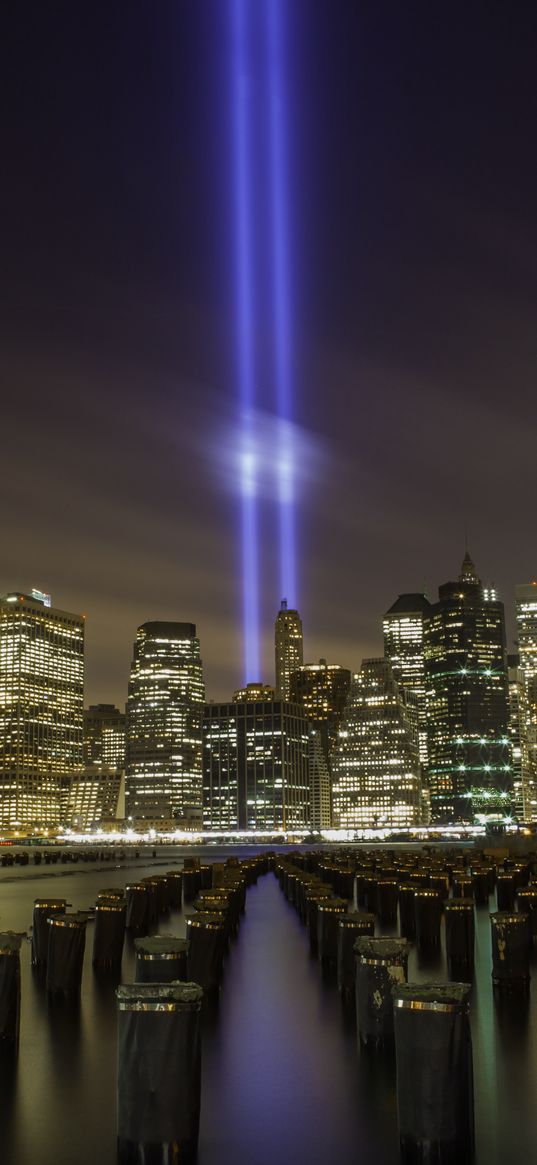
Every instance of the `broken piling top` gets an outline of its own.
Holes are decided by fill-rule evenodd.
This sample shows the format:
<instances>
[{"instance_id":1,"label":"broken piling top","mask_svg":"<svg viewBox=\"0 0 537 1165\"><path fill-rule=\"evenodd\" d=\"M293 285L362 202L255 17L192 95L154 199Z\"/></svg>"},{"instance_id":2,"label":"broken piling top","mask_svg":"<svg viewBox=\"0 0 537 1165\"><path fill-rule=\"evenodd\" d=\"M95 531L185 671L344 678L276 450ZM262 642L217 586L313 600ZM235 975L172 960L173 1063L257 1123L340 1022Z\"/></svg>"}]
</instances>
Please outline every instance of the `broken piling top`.
<instances>
[{"instance_id":1,"label":"broken piling top","mask_svg":"<svg viewBox=\"0 0 537 1165\"><path fill-rule=\"evenodd\" d=\"M173 956L185 953L188 949L188 941L175 935L159 934L161 935L139 937L134 939L135 952L146 955L169 955Z\"/></svg>"},{"instance_id":2,"label":"broken piling top","mask_svg":"<svg viewBox=\"0 0 537 1165\"><path fill-rule=\"evenodd\" d=\"M19 953L21 945L22 939L25 935L17 932L9 931L4 932L0 932L0 955L14 955Z\"/></svg>"},{"instance_id":3,"label":"broken piling top","mask_svg":"<svg viewBox=\"0 0 537 1165\"><path fill-rule=\"evenodd\" d=\"M184 1009L190 1010L200 1008L203 998L203 989L199 984L192 982L180 982L166 984L143 983L119 985L116 990L117 1005L120 1011L148 1012L153 1011L172 1012Z\"/></svg>"},{"instance_id":4,"label":"broken piling top","mask_svg":"<svg viewBox=\"0 0 537 1165\"><path fill-rule=\"evenodd\" d=\"M373 913L356 911L343 914L338 920L338 928L343 929L341 928L358 931L370 928L374 929L375 921L375 916Z\"/></svg>"},{"instance_id":5,"label":"broken piling top","mask_svg":"<svg viewBox=\"0 0 537 1165\"><path fill-rule=\"evenodd\" d=\"M469 997L471 990L471 985L466 983L449 983L435 982L433 983L410 983L396 984L392 989L394 1007L413 1010L445 1012L458 1011L465 1012L469 1011Z\"/></svg>"},{"instance_id":6,"label":"broken piling top","mask_svg":"<svg viewBox=\"0 0 537 1165\"><path fill-rule=\"evenodd\" d=\"M407 962L410 944L406 938L378 938L370 936L357 938L354 944L354 952L361 960L388 965L403 964Z\"/></svg>"}]
</instances>

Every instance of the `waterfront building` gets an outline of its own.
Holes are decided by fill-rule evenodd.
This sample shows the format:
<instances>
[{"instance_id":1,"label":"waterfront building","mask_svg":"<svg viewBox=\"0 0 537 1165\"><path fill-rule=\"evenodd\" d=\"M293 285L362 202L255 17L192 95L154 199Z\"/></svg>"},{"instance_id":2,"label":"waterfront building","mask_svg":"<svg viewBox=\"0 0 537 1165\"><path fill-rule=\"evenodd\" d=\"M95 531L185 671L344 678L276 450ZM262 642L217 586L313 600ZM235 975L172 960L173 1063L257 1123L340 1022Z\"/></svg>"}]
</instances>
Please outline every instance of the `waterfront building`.
<instances>
[{"instance_id":1,"label":"waterfront building","mask_svg":"<svg viewBox=\"0 0 537 1165\"><path fill-rule=\"evenodd\" d=\"M508 692L505 641L504 609L494 589L483 587L470 556L466 553L458 580L440 586L438 603L433 604L425 624L424 647L427 696L428 772L432 820L438 822L472 822L478 819L503 817L511 811L512 791L511 746L508 729Z\"/></svg>"},{"instance_id":2,"label":"waterfront building","mask_svg":"<svg viewBox=\"0 0 537 1165\"><path fill-rule=\"evenodd\" d=\"M333 825L340 828L361 830L371 828L405 829L420 822L420 775L419 746L415 715L409 712L405 692L397 686L389 660L381 659L363 659L360 672L353 677L347 704L338 734L338 743L333 757L332 778Z\"/></svg>"},{"instance_id":3,"label":"waterfront building","mask_svg":"<svg viewBox=\"0 0 537 1165\"><path fill-rule=\"evenodd\" d=\"M517 636L520 673L519 700L519 711L522 789L525 821L530 822L537 822L537 582L515 586Z\"/></svg>"},{"instance_id":4,"label":"waterfront building","mask_svg":"<svg viewBox=\"0 0 537 1165\"><path fill-rule=\"evenodd\" d=\"M30 595L17 592L0 597L0 827L5 828L40 829L54 827L62 823L63 780L82 769L83 753L84 616L53 608L49 594L34 590Z\"/></svg>"},{"instance_id":5,"label":"waterfront building","mask_svg":"<svg viewBox=\"0 0 537 1165\"><path fill-rule=\"evenodd\" d=\"M126 816L135 820L158 819L173 820L178 828L198 828L201 823L202 783L202 727L205 692L199 641L194 623L146 622L137 631L128 692L126 727L126 779L125 790Z\"/></svg>"},{"instance_id":6,"label":"waterfront building","mask_svg":"<svg viewBox=\"0 0 537 1165\"><path fill-rule=\"evenodd\" d=\"M394 676L400 688L414 695L418 719L418 737L422 777L425 777L427 765L427 721L424 653L424 627L430 611L430 603L422 593L406 593L399 596L386 613L383 620L384 650L385 656L391 664Z\"/></svg>"},{"instance_id":7,"label":"waterfront building","mask_svg":"<svg viewBox=\"0 0 537 1165\"><path fill-rule=\"evenodd\" d=\"M65 809L62 813L63 821L67 827L77 830L93 829L100 826L103 819L116 819L124 816L124 770L118 767L92 765L65 781Z\"/></svg>"},{"instance_id":8,"label":"waterfront building","mask_svg":"<svg viewBox=\"0 0 537 1165\"><path fill-rule=\"evenodd\" d=\"M288 609L287 600L283 599L275 623L275 657L276 695L278 699L290 700L290 680L292 673L303 665L303 633L301 619L297 609Z\"/></svg>"},{"instance_id":9,"label":"waterfront building","mask_svg":"<svg viewBox=\"0 0 537 1165\"><path fill-rule=\"evenodd\" d=\"M267 700L262 697L227 703L206 704L204 718L203 779L203 828L221 831L234 830L278 831L310 828L309 747L309 726L302 708L283 700Z\"/></svg>"}]
</instances>

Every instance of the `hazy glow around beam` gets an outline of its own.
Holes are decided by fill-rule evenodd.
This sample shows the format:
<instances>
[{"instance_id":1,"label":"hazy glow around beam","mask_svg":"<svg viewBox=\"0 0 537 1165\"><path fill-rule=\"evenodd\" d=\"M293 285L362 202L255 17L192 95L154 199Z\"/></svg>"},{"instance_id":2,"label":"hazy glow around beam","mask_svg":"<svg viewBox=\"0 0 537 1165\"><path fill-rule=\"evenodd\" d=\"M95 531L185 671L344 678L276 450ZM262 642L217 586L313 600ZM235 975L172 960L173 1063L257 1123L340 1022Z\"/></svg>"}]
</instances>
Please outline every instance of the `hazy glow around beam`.
<instances>
[{"instance_id":1,"label":"hazy glow around beam","mask_svg":"<svg viewBox=\"0 0 537 1165\"><path fill-rule=\"evenodd\" d=\"M232 68L233 72L233 130L235 185L235 227L236 265L238 390L240 406L239 423L242 429L243 445L239 467L240 481L244 682L259 680L260 674L259 643L260 638L259 601L258 540L256 498L256 463L252 448L252 423L254 400L254 343L252 221L250 95L250 79L248 74L247 15L249 0L232 0L233 38Z\"/></svg>"},{"instance_id":2,"label":"hazy glow around beam","mask_svg":"<svg viewBox=\"0 0 537 1165\"><path fill-rule=\"evenodd\" d=\"M288 190L286 126L286 111L284 99L282 25L283 4L289 0L265 0L268 71L268 91L271 206L274 342L274 355L276 410L280 419L285 422L291 421L293 415L292 336L289 258ZM279 517L280 593L287 596L291 607L297 606L295 497L295 449L291 439L289 426L284 424L280 429L277 459Z\"/></svg>"}]
</instances>

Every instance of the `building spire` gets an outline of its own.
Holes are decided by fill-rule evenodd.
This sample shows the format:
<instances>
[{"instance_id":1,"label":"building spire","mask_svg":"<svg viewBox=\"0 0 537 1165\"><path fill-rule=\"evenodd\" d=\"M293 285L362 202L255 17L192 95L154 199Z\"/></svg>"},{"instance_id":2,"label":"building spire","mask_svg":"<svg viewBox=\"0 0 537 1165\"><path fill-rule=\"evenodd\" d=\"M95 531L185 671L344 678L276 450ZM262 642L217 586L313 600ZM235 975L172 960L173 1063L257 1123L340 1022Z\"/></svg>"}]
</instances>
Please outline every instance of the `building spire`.
<instances>
[{"instance_id":1,"label":"building spire","mask_svg":"<svg viewBox=\"0 0 537 1165\"><path fill-rule=\"evenodd\" d=\"M479 578L474 564L467 549L462 563L461 572L459 576L459 582L481 585L481 581Z\"/></svg>"}]
</instances>

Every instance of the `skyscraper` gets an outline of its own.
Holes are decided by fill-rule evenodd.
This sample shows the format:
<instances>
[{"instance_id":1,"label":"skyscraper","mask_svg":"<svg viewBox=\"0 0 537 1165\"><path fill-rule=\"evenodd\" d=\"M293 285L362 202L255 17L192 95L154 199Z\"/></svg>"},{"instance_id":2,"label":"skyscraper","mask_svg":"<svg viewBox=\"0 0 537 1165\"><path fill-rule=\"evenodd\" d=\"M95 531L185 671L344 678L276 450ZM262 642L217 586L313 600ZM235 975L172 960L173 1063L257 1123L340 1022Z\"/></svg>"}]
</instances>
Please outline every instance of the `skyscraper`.
<instances>
[{"instance_id":1,"label":"skyscraper","mask_svg":"<svg viewBox=\"0 0 537 1165\"><path fill-rule=\"evenodd\" d=\"M439 601L432 605L425 627L425 674L427 691L428 773L433 821L472 821L479 817L503 816L510 811L512 790L511 749L508 731L508 699L503 606L493 589L483 587L470 557L466 553L458 581L446 583L439 588Z\"/></svg>"},{"instance_id":2,"label":"skyscraper","mask_svg":"<svg viewBox=\"0 0 537 1165\"><path fill-rule=\"evenodd\" d=\"M65 782L65 807L63 811L64 824L75 829L86 829L98 827L104 818L111 819L124 816L125 739L126 725L125 714L112 704L97 704L84 710L83 751L84 769Z\"/></svg>"},{"instance_id":3,"label":"skyscraper","mask_svg":"<svg viewBox=\"0 0 537 1165\"><path fill-rule=\"evenodd\" d=\"M332 755L337 741L337 734L346 704L351 684L351 671L322 659L316 664L307 664L292 672L290 678L290 699L302 707L314 731L311 740L311 779L316 783L312 790L312 803L316 809L311 823L315 829L330 827L331 811L326 804L326 787L331 788ZM322 766L318 755L319 746L322 750L325 762Z\"/></svg>"},{"instance_id":4,"label":"skyscraper","mask_svg":"<svg viewBox=\"0 0 537 1165\"><path fill-rule=\"evenodd\" d=\"M203 820L205 829L222 830L254 830L274 831L310 828L309 755L309 727L302 708L285 701L264 699L262 694L249 700L206 704L204 719L203 798Z\"/></svg>"},{"instance_id":5,"label":"skyscraper","mask_svg":"<svg viewBox=\"0 0 537 1165\"><path fill-rule=\"evenodd\" d=\"M523 678L518 654L511 654L507 656L508 674L509 735L512 753L513 803L513 809L519 823L525 820L522 772L521 721L521 710L523 699L523 694L522 690Z\"/></svg>"},{"instance_id":6,"label":"skyscraper","mask_svg":"<svg viewBox=\"0 0 537 1165\"><path fill-rule=\"evenodd\" d=\"M289 700L290 696L290 679L292 672L302 666L303 660L303 638L302 623L298 611L287 607L287 601L283 599L275 623L275 655L276 695L278 699Z\"/></svg>"},{"instance_id":7,"label":"skyscraper","mask_svg":"<svg viewBox=\"0 0 537 1165\"><path fill-rule=\"evenodd\" d=\"M3 827L21 826L25 828L56 826L62 822L63 780L82 768L83 750L84 617L51 607L51 597L35 590L31 595L12 593L0 598L0 822Z\"/></svg>"},{"instance_id":8,"label":"skyscraper","mask_svg":"<svg viewBox=\"0 0 537 1165\"><path fill-rule=\"evenodd\" d=\"M399 687L415 694L418 719L418 734L421 766L425 774L427 763L427 725L425 692L424 635L425 622L430 612L430 603L423 594L419 593L401 594L386 613L383 620L384 648L385 656L391 664L394 676Z\"/></svg>"},{"instance_id":9,"label":"skyscraper","mask_svg":"<svg viewBox=\"0 0 537 1165\"><path fill-rule=\"evenodd\" d=\"M179 828L197 828L201 822L202 788L202 725L205 694L199 641L194 623L157 622L144 623L137 631L127 703L126 764L126 816L135 819L173 819Z\"/></svg>"},{"instance_id":10,"label":"skyscraper","mask_svg":"<svg viewBox=\"0 0 537 1165\"><path fill-rule=\"evenodd\" d=\"M333 823L335 827L360 830L367 828L404 828L418 823L420 816L420 777L419 748L415 716L409 715L405 694L397 685L389 662L385 659L364 659L359 674L354 675L347 704L338 735L338 744L333 759Z\"/></svg>"},{"instance_id":11,"label":"skyscraper","mask_svg":"<svg viewBox=\"0 0 537 1165\"><path fill-rule=\"evenodd\" d=\"M522 787L524 810L524 819L529 822L537 822L537 582L516 586L516 614L520 677L519 706Z\"/></svg>"}]
</instances>

